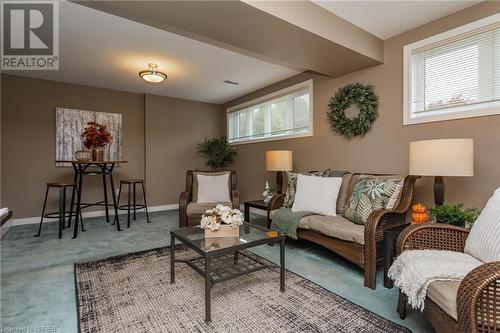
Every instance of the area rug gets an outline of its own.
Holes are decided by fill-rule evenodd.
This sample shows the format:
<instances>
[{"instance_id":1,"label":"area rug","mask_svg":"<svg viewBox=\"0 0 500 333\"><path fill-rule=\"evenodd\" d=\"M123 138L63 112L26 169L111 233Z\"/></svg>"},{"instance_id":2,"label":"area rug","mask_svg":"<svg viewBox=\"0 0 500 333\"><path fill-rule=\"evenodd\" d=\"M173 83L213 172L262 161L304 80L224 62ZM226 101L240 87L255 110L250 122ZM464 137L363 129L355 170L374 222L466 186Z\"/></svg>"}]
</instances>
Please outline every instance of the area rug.
<instances>
[{"instance_id":1,"label":"area rug","mask_svg":"<svg viewBox=\"0 0 500 333\"><path fill-rule=\"evenodd\" d=\"M185 263L176 263L176 284L170 284L170 264L169 247L165 247L91 262L75 264L75 277L79 332L228 332L249 333L296 332L411 332L411 331L363 308L290 271L286 271L286 292L279 292L279 268L264 269L253 273L217 284L212 289L212 323L204 323L204 279ZM182 246L176 248L176 258L193 256L194 252ZM260 261L272 264L259 256Z\"/></svg>"}]
</instances>

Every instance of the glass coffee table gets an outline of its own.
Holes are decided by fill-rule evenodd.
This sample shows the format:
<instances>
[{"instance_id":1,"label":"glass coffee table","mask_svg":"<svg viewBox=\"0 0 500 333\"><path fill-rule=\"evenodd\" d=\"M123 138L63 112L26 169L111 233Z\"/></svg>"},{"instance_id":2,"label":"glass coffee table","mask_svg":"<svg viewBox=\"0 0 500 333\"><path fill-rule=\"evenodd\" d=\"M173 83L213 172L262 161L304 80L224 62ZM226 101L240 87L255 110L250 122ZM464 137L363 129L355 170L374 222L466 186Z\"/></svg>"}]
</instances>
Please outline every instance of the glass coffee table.
<instances>
[{"instance_id":1,"label":"glass coffee table","mask_svg":"<svg viewBox=\"0 0 500 333\"><path fill-rule=\"evenodd\" d=\"M245 222L240 228L240 237L205 238L204 230L197 226L177 229L170 232L171 236L171 283L175 283L175 262L181 262L188 265L205 278L205 322L211 322L211 289L214 284L226 281L230 279L249 274L258 270L271 267L257 256L243 250L262 245L279 242L280 246L280 291L285 292L285 235L278 233L271 234L268 230ZM183 260L175 259L175 239L199 254L194 258Z\"/></svg>"}]
</instances>

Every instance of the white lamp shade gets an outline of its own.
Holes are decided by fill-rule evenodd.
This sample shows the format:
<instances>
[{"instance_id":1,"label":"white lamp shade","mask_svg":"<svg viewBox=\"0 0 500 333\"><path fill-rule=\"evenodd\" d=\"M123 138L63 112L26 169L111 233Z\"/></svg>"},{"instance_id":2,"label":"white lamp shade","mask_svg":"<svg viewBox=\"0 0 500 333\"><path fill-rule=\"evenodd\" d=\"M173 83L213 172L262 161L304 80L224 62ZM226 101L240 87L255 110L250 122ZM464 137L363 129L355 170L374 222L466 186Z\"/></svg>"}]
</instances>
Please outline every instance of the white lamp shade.
<instances>
[{"instance_id":1,"label":"white lamp shade","mask_svg":"<svg viewBox=\"0 0 500 333\"><path fill-rule=\"evenodd\" d=\"M283 150L277 151L266 151L266 169L269 171L291 171L293 163L292 162L292 151L281 151Z\"/></svg>"},{"instance_id":2,"label":"white lamp shade","mask_svg":"<svg viewBox=\"0 0 500 333\"><path fill-rule=\"evenodd\" d=\"M409 174L413 175L428 176L474 176L473 167L473 139L447 139L429 140L410 142L409 151Z\"/></svg>"}]
</instances>

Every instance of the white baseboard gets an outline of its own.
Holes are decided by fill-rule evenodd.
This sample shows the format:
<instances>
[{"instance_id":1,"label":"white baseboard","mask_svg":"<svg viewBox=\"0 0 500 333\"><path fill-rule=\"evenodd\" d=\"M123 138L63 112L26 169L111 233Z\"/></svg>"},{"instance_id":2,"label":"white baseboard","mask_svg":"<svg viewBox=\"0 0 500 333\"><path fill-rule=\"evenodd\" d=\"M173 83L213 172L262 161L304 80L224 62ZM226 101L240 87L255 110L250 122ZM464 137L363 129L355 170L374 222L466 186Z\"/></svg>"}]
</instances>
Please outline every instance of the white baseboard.
<instances>
[{"instance_id":1,"label":"white baseboard","mask_svg":"<svg viewBox=\"0 0 500 333\"><path fill-rule=\"evenodd\" d=\"M35 217L21 218L17 219L13 219L8 222L4 224L11 223L12 226L24 225L29 224L35 224L40 223L40 215ZM177 204L169 204L165 205L153 206L148 207L148 212L153 212L169 210L174 210L178 209L179 205ZM105 211L103 210L101 211L97 211L83 212L82 215L85 218L105 216ZM57 218L48 218L44 219L44 223L45 222L57 221ZM114 213L111 209L109 212L110 216L114 216ZM9 228L4 229L6 230L4 233L2 225L2 232L1 230L2 236Z\"/></svg>"},{"instance_id":2,"label":"white baseboard","mask_svg":"<svg viewBox=\"0 0 500 333\"><path fill-rule=\"evenodd\" d=\"M8 221L3 224L0 228L0 240L5 235L13 224L13 220L11 219L8 220Z\"/></svg>"}]
</instances>

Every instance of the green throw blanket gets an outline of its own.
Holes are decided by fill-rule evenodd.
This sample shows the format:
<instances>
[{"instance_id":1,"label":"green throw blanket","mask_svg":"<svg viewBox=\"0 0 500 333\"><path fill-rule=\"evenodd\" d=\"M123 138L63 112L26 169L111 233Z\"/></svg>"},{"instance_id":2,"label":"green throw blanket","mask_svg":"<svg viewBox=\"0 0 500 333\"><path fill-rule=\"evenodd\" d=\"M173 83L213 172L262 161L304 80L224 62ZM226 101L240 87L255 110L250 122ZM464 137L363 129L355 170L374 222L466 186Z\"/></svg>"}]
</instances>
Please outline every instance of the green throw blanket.
<instances>
[{"instance_id":1,"label":"green throw blanket","mask_svg":"<svg viewBox=\"0 0 500 333\"><path fill-rule=\"evenodd\" d=\"M282 233L291 238L297 239L297 227L298 229L300 219L306 216L313 215L315 214L311 212L292 212L290 208L285 208L281 207L283 208L278 209L273 216L271 229L275 230Z\"/></svg>"}]
</instances>

